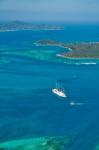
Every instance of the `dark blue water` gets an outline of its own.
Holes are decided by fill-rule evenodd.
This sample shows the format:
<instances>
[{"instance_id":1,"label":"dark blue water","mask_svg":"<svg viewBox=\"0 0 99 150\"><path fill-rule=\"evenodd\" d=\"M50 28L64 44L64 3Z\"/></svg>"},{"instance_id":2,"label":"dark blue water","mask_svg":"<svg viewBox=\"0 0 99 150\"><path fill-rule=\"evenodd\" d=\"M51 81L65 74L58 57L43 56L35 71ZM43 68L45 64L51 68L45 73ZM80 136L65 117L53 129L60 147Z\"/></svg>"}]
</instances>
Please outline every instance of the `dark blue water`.
<instances>
[{"instance_id":1,"label":"dark blue water","mask_svg":"<svg viewBox=\"0 0 99 150\"><path fill-rule=\"evenodd\" d=\"M69 65L61 63L57 63L48 61L42 61L35 59L13 55L1 55L0 57L2 60L2 57L7 59L9 63L4 63L0 64L0 142L15 139L16 139L45 136L51 136L66 135L71 135L72 141L68 149L71 150L92 150L95 143L97 143L99 139L99 80L99 65ZM49 39L53 40L69 42L84 41L99 41L99 27L96 25L92 26L66 26L65 30L59 31L26 31L10 32L0 33L0 51L4 50L7 48L17 48L21 51L25 49L32 49L34 41L44 39ZM65 88L68 98L64 100L51 93L51 89L55 86L57 79L61 80ZM75 102L74 106L69 105L71 101Z\"/></svg>"}]
</instances>

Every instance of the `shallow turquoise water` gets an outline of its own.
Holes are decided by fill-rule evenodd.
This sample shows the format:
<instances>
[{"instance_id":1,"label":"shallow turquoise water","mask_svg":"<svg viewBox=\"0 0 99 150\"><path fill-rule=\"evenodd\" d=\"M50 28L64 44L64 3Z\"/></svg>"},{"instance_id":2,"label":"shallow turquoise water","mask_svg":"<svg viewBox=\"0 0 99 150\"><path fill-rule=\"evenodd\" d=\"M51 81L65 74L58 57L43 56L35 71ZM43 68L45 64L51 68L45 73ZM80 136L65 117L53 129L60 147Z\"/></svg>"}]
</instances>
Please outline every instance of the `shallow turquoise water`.
<instances>
[{"instance_id":1,"label":"shallow turquoise water","mask_svg":"<svg viewBox=\"0 0 99 150\"><path fill-rule=\"evenodd\" d=\"M47 61L41 61L38 59L33 59L28 57L24 57L15 55L7 55L1 54L0 58L6 58L7 63L0 64L0 142L15 139L27 138L45 136L57 136L66 134L71 135L73 139L68 149L71 150L89 150L93 149L94 144L98 142L99 138L99 116L98 118L99 110L99 79L98 81L99 73L99 65L85 65L67 64L55 62ZM98 41L99 26L73 26L68 27L63 31L24 31L14 32L0 33L0 51L7 49L5 48L12 49L19 49L19 51L25 50L33 48L33 42L40 39L52 39L60 41ZM65 88L68 98L64 100L52 94L51 90L55 85L57 79L61 80ZM69 105L72 100L78 105L73 106ZM46 48L47 47L42 47L42 49L46 51ZM51 50L51 47L48 47L47 49ZM58 48L52 48L56 50Z\"/></svg>"}]
</instances>

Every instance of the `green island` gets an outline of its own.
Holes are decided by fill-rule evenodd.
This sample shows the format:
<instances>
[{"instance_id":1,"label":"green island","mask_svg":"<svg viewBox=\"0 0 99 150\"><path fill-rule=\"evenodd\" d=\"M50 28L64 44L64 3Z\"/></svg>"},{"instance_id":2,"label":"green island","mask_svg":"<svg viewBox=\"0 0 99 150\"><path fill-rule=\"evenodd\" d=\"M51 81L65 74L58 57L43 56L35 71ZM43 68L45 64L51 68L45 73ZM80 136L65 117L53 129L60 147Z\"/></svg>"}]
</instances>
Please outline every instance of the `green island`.
<instances>
[{"instance_id":1,"label":"green island","mask_svg":"<svg viewBox=\"0 0 99 150\"><path fill-rule=\"evenodd\" d=\"M7 56L12 56L12 55L17 57L19 56L23 58L28 58L35 59L43 61L55 62L59 63L74 64L95 64L99 63L99 44L98 42L94 42L78 43L65 43L53 41L47 40L40 40L33 43L33 47L24 47L21 49L22 48L11 47L7 48L7 47L0 48L0 55L1 53L0 60L0 65L4 64L11 63L10 57ZM43 48L43 46L50 46L50 48L48 47ZM35 48L38 47L37 49Z\"/></svg>"},{"instance_id":2,"label":"green island","mask_svg":"<svg viewBox=\"0 0 99 150\"><path fill-rule=\"evenodd\" d=\"M99 59L99 42L89 42L73 43L65 43L53 41L47 40L41 40L39 41L38 41L34 44L37 46L57 46L63 48L64 48L64 52L57 54L57 56L65 58L75 58L73 59L77 58L80 58L91 59L89 58L94 59ZM68 51L65 51L65 49L68 49Z\"/></svg>"},{"instance_id":3,"label":"green island","mask_svg":"<svg viewBox=\"0 0 99 150\"><path fill-rule=\"evenodd\" d=\"M16 140L5 142L0 144L0 150L62 150L69 145L70 141L69 140L66 136L61 136L63 137L43 137L28 139Z\"/></svg>"},{"instance_id":4,"label":"green island","mask_svg":"<svg viewBox=\"0 0 99 150\"><path fill-rule=\"evenodd\" d=\"M21 30L63 30L63 28L64 27L55 25L41 24L34 24L29 22L17 21L11 21L13 22L0 23L0 32L16 31Z\"/></svg>"}]
</instances>

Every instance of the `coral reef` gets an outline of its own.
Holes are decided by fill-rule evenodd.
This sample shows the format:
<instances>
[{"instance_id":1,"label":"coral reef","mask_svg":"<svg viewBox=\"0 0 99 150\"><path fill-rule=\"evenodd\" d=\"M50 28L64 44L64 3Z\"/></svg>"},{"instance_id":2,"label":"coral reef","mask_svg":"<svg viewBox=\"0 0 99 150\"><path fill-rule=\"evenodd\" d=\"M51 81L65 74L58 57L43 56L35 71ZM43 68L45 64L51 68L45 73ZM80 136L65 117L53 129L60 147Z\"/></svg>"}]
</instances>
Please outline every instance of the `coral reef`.
<instances>
[{"instance_id":1,"label":"coral reef","mask_svg":"<svg viewBox=\"0 0 99 150\"><path fill-rule=\"evenodd\" d=\"M43 137L31 139L18 140L5 142L0 144L0 150L63 150L65 146L67 146L69 143L69 138L62 136L64 137Z\"/></svg>"}]
</instances>

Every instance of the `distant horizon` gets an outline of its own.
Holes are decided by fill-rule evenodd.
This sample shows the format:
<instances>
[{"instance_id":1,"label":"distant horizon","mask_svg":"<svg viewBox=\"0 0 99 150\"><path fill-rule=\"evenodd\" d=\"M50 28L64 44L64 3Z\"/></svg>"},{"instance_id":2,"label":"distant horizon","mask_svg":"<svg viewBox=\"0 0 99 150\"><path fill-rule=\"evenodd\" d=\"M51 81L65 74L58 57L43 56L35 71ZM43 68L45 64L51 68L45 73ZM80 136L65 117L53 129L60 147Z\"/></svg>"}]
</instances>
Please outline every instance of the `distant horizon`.
<instances>
[{"instance_id":1,"label":"distant horizon","mask_svg":"<svg viewBox=\"0 0 99 150\"><path fill-rule=\"evenodd\" d=\"M99 22L99 1L95 0L94 1L92 0L70 0L48 0L20 0L1 0L0 3L0 21L22 20L30 22L57 22L76 23L95 23Z\"/></svg>"},{"instance_id":2,"label":"distant horizon","mask_svg":"<svg viewBox=\"0 0 99 150\"><path fill-rule=\"evenodd\" d=\"M81 25L79 24L84 25L99 25L99 22L72 22L60 21L62 22L58 21L40 21L26 20L17 20L11 19L13 20L0 20L0 23L6 23L19 22L27 23L38 24L52 24L59 25L57 24L63 25L67 25L65 24L70 25Z\"/></svg>"}]
</instances>

